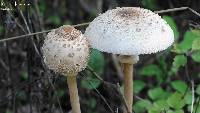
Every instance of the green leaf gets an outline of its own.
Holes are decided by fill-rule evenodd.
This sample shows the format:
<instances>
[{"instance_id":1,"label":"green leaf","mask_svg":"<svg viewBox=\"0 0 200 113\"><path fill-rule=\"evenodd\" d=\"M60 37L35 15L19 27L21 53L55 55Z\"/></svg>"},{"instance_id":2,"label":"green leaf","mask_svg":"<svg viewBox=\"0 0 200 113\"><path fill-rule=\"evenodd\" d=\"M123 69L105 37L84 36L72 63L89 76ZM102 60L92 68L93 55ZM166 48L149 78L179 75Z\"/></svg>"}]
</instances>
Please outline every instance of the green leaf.
<instances>
[{"instance_id":1,"label":"green leaf","mask_svg":"<svg viewBox=\"0 0 200 113\"><path fill-rule=\"evenodd\" d=\"M150 89L148 92L148 96L153 100L165 98L167 94L161 87L156 87L158 88Z\"/></svg>"},{"instance_id":2,"label":"green leaf","mask_svg":"<svg viewBox=\"0 0 200 113\"><path fill-rule=\"evenodd\" d=\"M173 108L176 109L180 109L184 107L186 103L185 104L185 100L181 97L183 97L183 94L177 92L173 94L172 94L167 100L168 105Z\"/></svg>"},{"instance_id":3,"label":"green leaf","mask_svg":"<svg viewBox=\"0 0 200 113\"><path fill-rule=\"evenodd\" d=\"M154 10L152 9L157 9L157 1L155 0L142 0L141 2L143 6L149 9Z\"/></svg>"},{"instance_id":4,"label":"green leaf","mask_svg":"<svg viewBox=\"0 0 200 113\"><path fill-rule=\"evenodd\" d=\"M99 51L95 49L92 49L90 54L90 58L88 64L98 75L102 75L104 71L105 62L103 54Z\"/></svg>"},{"instance_id":5,"label":"green leaf","mask_svg":"<svg viewBox=\"0 0 200 113\"><path fill-rule=\"evenodd\" d=\"M139 100L141 101L137 101L134 105L133 108L135 112L136 113L142 113L146 111L146 110L152 106L151 102L148 100Z\"/></svg>"},{"instance_id":6,"label":"green leaf","mask_svg":"<svg viewBox=\"0 0 200 113\"><path fill-rule=\"evenodd\" d=\"M187 85L184 81L178 80L171 82L171 84L173 88L181 93L185 93L187 89L188 86Z\"/></svg>"},{"instance_id":7,"label":"green leaf","mask_svg":"<svg viewBox=\"0 0 200 113\"><path fill-rule=\"evenodd\" d=\"M98 88L101 83L102 82L98 79L94 78L90 78L90 80L82 80L81 83L81 87L85 88L86 89L92 90L93 89Z\"/></svg>"},{"instance_id":8,"label":"green leaf","mask_svg":"<svg viewBox=\"0 0 200 113\"><path fill-rule=\"evenodd\" d=\"M200 38L198 38L194 40L192 44L192 50L200 50Z\"/></svg>"},{"instance_id":9,"label":"green leaf","mask_svg":"<svg viewBox=\"0 0 200 113\"><path fill-rule=\"evenodd\" d=\"M182 110L176 110L174 111L170 110L166 112L169 113L184 113L184 111Z\"/></svg>"},{"instance_id":10,"label":"green leaf","mask_svg":"<svg viewBox=\"0 0 200 113\"><path fill-rule=\"evenodd\" d=\"M191 56L194 61L200 63L200 51L199 51L192 53L192 55Z\"/></svg>"},{"instance_id":11,"label":"green leaf","mask_svg":"<svg viewBox=\"0 0 200 113\"><path fill-rule=\"evenodd\" d=\"M199 84L196 89L196 92L199 96L200 94L200 84Z\"/></svg>"},{"instance_id":12,"label":"green leaf","mask_svg":"<svg viewBox=\"0 0 200 113\"><path fill-rule=\"evenodd\" d=\"M157 107L150 107L152 108L148 109L148 113L161 113L161 109L160 111Z\"/></svg>"},{"instance_id":13,"label":"green leaf","mask_svg":"<svg viewBox=\"0 0 200 113\"><path fill-rule=\"evenodd\" d=\"M57 96L60 98L64 96L65 95L65 91L61 89L60 89L56 91L55 94Z\"/></svg>"},{"instance_id":14,"label":"green leaf","mask_svg":"<svg viewBox=\"0 0 200 113\"><path fill-rule=\"evenodd\" d=\"M187 57L184 55L178 55L176 56L175 56L174 60L172 66L173 64L172 69L172 71L175 72L177 72L180 67L185 66L185 65L187 62Z\"/></svg>"},{"instance_id":15,"label":"green leaf","mask_svg":"<svg viewBox=\"0 0 200 113\"><path fill-rule=\"evenodd\" d=\"M160 100L159 100L153 103L155 104L152 104L156 107L158 108L156 109L162 110L160 111L167 110L169 109L169 107L167 103L166 100L162 100L164 99Z\"/></svg>"},{"instance_id":16,"label":"green leaf","mask_svg":"<svg viewBox=\"0 0 200 113\"><path fill-rule=\"evenodd\" d=\"M140 91L144 89L146 85L145 82L144 82L140 80L135 80L134 83L134 87L133 85L134 89L134 93L138 94Z\"/></svg>"},{"instance_id":17,"label":"green leaf","mask_svg":"<svg viewBox=\"0 0 200 113\"><path fill-rule=\"evenodd\" d=\"M175 20L170 16L163 16L162 18L169 24L172 29L174 33L174 38L177 39L178 39L179 35L179 34Z\"/></svg>"},{"instance_id":18,"label":"green leaf","mask_svg":"<svg viewBox=\"0 0 200 113\"><path fill-rule=\"evenodd\" d=\"M52 16L51 16L46 20L50 23L53 23L55 25L60 25L61 24L61 20L58 16L54 15Z\"/></svg>"},{"instance_id":19,"label":"green leaf","mask_svg":"<svg viewBox=\"0 0 200 113\"><path fill-rule=\"evenodd\" d=\"M28 73L26 71L22 71L20 77L21 80L24 81L28 79Z\"/></svg>"},{"instance_id":20,"label":"green leaf","mask_svg":"<svg viewBox=\"0 0 200 113\"><path fill-rule=\"evenodd\" d=\"M187 92L184 98L186 103L186 104L190 105L192 102L192 93L191 92Z\"/></svg>"},{"instance_id":21,"label":"green leaf","mask_svg":"<svg viewBox=\"0 0 200 113\"><path fill-rule=\"evenodd\" d=\"M192 45L194 40L198 38L200 38L200 36L197 34L191 31L186 31L188 32L185 32L183 41L178 44L175 44L173 50L171 51L178 53L184 53L188 51L190 49L192 49Z\"/></svg>"},{"instance_id":22,"label":"green leaf","mask_svg":"<svg viewBox=\"0 0 200 113\"><path fill-rule=\"evenodd\" d=\"M86 101L85 102L85 103L89 108L94 109L96 107L97 103L95 99L94 98L90 98Z\"/></svg>"},{"instance_id":23,"label":"green leaf","mask_svg":"<svg viewBox=\"0 0 200 113\"><path fill-rule=\"evenodd\" d=\"M142 68L139 72L141 75L149 76L153 76L154 75L158 76L162 75L162 71L161 70L157 65L153 64L146 66Z\"/></svg>"}]
</instances>

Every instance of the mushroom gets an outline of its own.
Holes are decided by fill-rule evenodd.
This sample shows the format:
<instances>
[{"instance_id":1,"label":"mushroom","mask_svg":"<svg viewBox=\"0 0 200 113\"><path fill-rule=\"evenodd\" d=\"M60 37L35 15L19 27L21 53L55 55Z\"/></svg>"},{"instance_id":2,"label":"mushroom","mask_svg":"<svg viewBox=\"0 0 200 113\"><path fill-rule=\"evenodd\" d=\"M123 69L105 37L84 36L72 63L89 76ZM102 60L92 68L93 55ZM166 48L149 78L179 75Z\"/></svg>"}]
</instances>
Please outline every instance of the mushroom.
<instances>
[{"instance_id":1,"label":"mushroom","mask_svg":"<svg viewBox=\"0 0 200 113\"><path fill-rule=\"evenodd\" d=\"M125 100L127 104L129 113L132 113L133 95L133 64L137 63L140 54L149 54L158 52L166 49L171 46L174 41L174 35L172 30L165 20L164 20L158 15L149 10L137 7L121 7L123 8L118 8L106 11L105 13L101 14L92 21L86 29L85 34L89 41L92 47L104 52L116 54L119 54L119 61L123 64L124 80L124 90ZM124 108L124 113L126 112Z\"/></svg>"},{"instance_id":2,"label":"mushroom","mask_svg":"<svg viewBox=\"0 0 200 113\"><path fill-rule=\"evenodd\" d=\"M47 37L45 38L44 43L42 48L44 61L48 68L58 73L60 73L66 76L67 76L67 81L70 95L70 99L72 108L72 113L81 113L79 99L77 86L76 77L77 73L81 71L86 68L89 55L89 46L88 42L82 33L78 30L71 26L62 26L57 29L55 29L48 33Z\"/></svg>"}]
</instances>

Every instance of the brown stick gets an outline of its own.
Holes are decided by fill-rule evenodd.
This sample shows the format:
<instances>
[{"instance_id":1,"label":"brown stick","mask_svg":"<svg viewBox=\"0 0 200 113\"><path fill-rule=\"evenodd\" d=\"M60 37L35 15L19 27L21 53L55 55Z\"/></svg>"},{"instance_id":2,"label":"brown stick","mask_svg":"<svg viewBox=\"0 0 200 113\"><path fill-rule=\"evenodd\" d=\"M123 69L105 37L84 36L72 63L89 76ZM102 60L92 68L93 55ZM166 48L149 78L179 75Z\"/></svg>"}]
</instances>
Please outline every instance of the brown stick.
<instances>
[{"instance_id":1,"label":"brown stick","mask_svg":"<svg viewBox=\"0 0 200 113\"><path fill-rule=\"evenodd\" d=\"M133 64L124 63L123 65L124 67L124 92L125 100L127 104L128 108L128 112L127 111L124 107L124 113L128 113L132 113L133 96Z\"/></svg>"},{"instance_id":2,"label":"brown stick","mask_svg":"<svg viewBox=\"0 0 200 113\"><path fill-rule=\"evenodd\" d=\"M79 99L78 91L77 86L76 76L72 75L73 76L67 76L68 89L69 89L70 96L70 100L72 109L72 113L81 113Z\"/></svg>"}]
</instances>

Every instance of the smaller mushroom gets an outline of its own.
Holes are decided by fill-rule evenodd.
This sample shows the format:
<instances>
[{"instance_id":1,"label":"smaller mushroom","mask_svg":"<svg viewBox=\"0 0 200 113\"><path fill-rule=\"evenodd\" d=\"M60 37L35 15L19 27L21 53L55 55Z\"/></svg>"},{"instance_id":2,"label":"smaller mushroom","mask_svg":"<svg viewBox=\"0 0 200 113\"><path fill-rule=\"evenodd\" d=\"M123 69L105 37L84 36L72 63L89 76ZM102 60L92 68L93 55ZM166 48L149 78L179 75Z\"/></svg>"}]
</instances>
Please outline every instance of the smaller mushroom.
<instances>
[{"instance_id":1,"label":"smaller mushroom","mask_svg":"<svg viewBox=\"0 0 200 113\"><path fill-rule=\"evenodd\" d=\"M66 76L67 76L67 81L70 95L70 99L72 108L72 113L81 113L79 99L77 86L76 77L77 73L81 71L86 68L89 55L89 45L86 38L80 31L71 26L62 26L57 29L55 29L48 33L47 37L45 38L44 43L42 48L44 61L48 68L58 73L60 73Z\"/></svg>"},{"instance_id":2,"label":"smaller mushroom","mask_svg":"<svg viewBox=\"0 0 200 113\"><path fill-rule=\"evenodd\" d=\"M169 25L158 15L149 10L137 7L124 7L120 8L109 10L95 18L90 24L85 31L85 35L88 39L92 47L104 52L116 54L119 54L120 61L123 65L124 73L124 93L128 108L128 112L132 113L133 95L133 65L137 63L140 54L149 54L164 50L171 46L174 41L174 37L173 32ZM124 108L124 113L127 113L127 112Z\"/></svg>"}]
</instances>

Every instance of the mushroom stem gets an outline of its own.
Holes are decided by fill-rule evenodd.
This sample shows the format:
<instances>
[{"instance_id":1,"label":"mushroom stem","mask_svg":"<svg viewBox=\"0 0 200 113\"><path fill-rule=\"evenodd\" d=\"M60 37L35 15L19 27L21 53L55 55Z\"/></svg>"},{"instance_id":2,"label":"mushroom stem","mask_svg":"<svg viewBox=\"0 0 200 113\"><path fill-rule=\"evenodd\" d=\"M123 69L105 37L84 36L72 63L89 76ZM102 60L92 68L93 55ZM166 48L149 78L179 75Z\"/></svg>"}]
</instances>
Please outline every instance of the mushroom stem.
<instances>
[{"instance_id":1,"label":"mushroom stem","mask_svg":"<svg viewBox=\"0 0 200 113\"><path fill-rule=\"evenodd\" d=\"M77 86L76 76L72 74L70 75L68 75L67 78L68 87L70 95L70 100L72 109L72 113L81 113L79 99L78 91Z\"/></svg>"},{"instance_id":2,"label":"mushroom stem","mask_svg":"<svg viewBox=\"0 0 200 113\"><path fill-rule=\"evenodd\" d=\"M135 55L137 56L121 55L119 57L119 61L123 64L124 80L124 94L125 100L128 108L128 112L126 108L125 110L125 106L124 109L123 113L132 113L133 97L133 64L137 63L138 59L139 61L139 56Z\"/></svg>"},{"instance_id":3,"label":"mushroom stem","mask_svg":"<svg viewBox=\"0 0 200 113\"><path fill-rule=\"evenodd\" d=\"M128 108L128 112L127 111L124 107L124 113L128 113L132 113L133 96L133 64L124 63L123 65L124 67L124 94L126 103Z\"/></svg>"}]
</instances>

